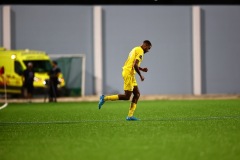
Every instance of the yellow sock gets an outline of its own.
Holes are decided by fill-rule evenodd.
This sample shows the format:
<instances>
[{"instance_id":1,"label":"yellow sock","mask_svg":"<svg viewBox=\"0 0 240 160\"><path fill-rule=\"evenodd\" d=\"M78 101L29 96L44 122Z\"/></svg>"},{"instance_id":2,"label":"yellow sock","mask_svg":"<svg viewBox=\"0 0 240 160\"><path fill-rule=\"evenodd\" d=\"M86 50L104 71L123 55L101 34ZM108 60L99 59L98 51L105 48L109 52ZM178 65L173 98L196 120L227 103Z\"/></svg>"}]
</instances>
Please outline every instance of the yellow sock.
<instances>
[{"instance_id":1,"label":"yellow sock","mask_svg":"<svg viewBox=\"0 0 240 160\"><path fill-rule=\"evenodd\" d=\"M129 117L133 116L135 110L137 106L137 104L135 103L131 103L128 114L128 118Z\"/></svg>"},{"instance_id":2,"label":"yellow sock","mask_svg":"<svg viewBox=\"0 0 240 160\"><path fill-rule=\"evenodd\" d=\"M112 100L110 101L118 100L119 99L118 95L112 95L108 96L105 96L104 99L105 101L109 101Z\"/></svg>"}]
</instances>

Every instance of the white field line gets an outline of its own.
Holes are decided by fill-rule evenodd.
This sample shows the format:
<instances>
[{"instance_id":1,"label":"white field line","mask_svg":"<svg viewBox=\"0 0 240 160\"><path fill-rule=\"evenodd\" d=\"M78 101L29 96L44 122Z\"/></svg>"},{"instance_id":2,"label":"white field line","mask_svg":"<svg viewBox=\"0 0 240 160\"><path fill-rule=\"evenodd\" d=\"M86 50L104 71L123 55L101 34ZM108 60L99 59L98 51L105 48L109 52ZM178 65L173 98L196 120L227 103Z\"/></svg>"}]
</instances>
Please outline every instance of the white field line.
<instances>
[{"instance_id":1,"label":"white field line","mask_svg":"<svg viewBox=\"0 0 240 160\"><path fill-rule=\"evenodd\" d=\"M6 103L0 107L0 110L6 107L7 107L8 103Z\"/></svg>"},{"instance_id":2,"label":"white field line","mask_svg":"<svg viewBox=\"0 0 240 160\"><path fill-rule=\"evenodd\" d=\"M173 118L168 118L150 119L143 119L138 122L145 121L190 121L213 120L233 119L240 119L240 116L238 115L235 116L231 116L215 117L189 117L179 118L181 117ZM18 124L71 124L76 123L93 122L112 122L127 121L123 119L117 119L115 120L88 120L70 121L54 121L30 122L31 121L23 122L0 122L0 125L9 124L17 125Z\"/></svg>"}]
</instances>

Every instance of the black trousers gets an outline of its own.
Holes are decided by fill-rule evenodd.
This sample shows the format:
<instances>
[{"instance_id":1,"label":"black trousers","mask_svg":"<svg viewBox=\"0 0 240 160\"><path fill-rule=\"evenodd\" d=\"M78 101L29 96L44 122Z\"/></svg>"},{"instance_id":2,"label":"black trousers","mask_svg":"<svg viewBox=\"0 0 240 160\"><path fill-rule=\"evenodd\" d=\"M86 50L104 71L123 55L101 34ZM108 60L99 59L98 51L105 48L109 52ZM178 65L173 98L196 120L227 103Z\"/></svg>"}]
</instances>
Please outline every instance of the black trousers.
<instances>
[{"instance_id":1,"label":"black trousers","mask_svg":"<svg viewBox=\"0 0 240 160\"><path fill-rule=\"evenodd\" d=\"M49 86L49 102L57 102L58 90L57 86L58 84L56 82L50 81Z\"/></svg>"}]
</instances>

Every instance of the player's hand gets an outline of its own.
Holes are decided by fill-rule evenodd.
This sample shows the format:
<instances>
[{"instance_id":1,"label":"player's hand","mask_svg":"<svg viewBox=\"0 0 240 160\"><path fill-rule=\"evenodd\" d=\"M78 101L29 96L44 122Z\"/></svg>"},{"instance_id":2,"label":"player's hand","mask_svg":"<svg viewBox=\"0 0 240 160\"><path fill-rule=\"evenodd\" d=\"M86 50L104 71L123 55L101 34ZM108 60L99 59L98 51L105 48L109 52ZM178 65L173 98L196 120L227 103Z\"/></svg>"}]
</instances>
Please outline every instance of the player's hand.
<instances>
[{"instance_id":1,"label":"player's hand","mask_svg":"<svg viewBox=\"0 0 240 160\"><path fill-rule=\"evenodd\" d=\"M140 77L142 82L143 80L144 82L145 77L141 75Z\"/></svg>"},{"instance_id":2,"label":"player's hand","mask_svg":"<svg viewBox=\"0 0 240 160\"><path fill-rule=\"evenodd\" d=\"M143 73L144 72L147 72L148 70L148 68L142 68Z\"/></svg>"}]
</instances>

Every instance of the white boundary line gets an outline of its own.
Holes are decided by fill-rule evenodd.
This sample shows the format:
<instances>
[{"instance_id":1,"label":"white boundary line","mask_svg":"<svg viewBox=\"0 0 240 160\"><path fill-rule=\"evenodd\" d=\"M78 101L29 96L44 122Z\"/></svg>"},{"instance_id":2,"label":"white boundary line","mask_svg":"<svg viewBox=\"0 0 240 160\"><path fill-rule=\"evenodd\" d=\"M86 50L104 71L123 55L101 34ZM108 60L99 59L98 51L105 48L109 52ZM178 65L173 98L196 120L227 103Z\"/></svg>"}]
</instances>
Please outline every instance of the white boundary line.
<instances>
[{"instance_id":1,"label":"white boundary line","mask_svg":"<svg viewBox=\"0 0 240 160\"><path fill-rule=\"evenodd\" d=\"M169 118L166 117L154 119L140 119L140 121L138 122L145 121L197 121L214 120L231 119L240 119L240 116L238 115L234 116L225 116L215 117L217 116L209 117L179 117L173 118L175 117ZM7 124L68 124L77 123L94 122L112 122L127 121L124 119L118 119L114 120L88 120L70 121L51 121L33 122L29 121L23 122L0 122L0 125Z\"/></svg>"},{"instance_id":2,"label":"white boundary line","mask_svg":"<svg viewBox=\"0 0 240 160\"><path fill-rule=\"evenodd\" d=\"M6 102L5 104L0 107L0 110L6 107L7 107L8 103Z\"/></svg>"}]
</instances>

